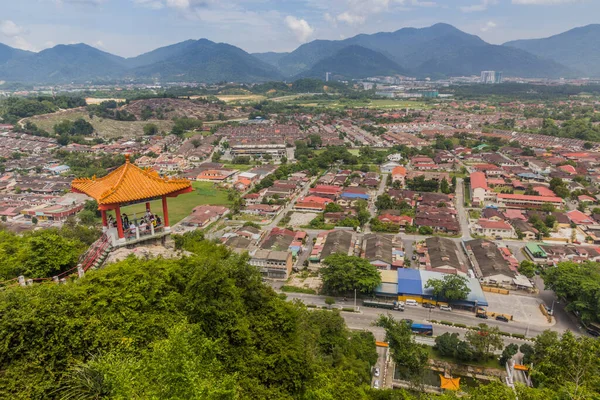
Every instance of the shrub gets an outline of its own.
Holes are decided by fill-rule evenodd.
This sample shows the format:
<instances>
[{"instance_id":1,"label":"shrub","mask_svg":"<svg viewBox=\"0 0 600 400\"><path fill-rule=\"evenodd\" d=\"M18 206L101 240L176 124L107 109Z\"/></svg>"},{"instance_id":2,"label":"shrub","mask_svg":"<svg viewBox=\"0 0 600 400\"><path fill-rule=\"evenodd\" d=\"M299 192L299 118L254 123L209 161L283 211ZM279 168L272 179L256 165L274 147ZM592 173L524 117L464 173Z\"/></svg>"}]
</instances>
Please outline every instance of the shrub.
<instances>
[{"instance_id":1,"label":"shrub","mask_svg":"<svg viewBox=\"0 0 600 400\"><path fill-rule=\"evenodd\" d=\"M345 307L341 309L343 310L341 311L350 312L355 312L354 308Z\"/></svg>"},{"instance_id":2,"label":"shrub","mask_svg":"<svg viewBox=\"0 0 600 400\"><path fill-rule=\"evenodd\" d=\"M448 321L442 321L444 320L440 321L439 322L439 323L445 325L451 326L455 325L453 323Z\"/></svg>"},{"instance_id":3,"label":"shrub","mask_svg":"<svg viewBox=\"0 0 600 400\"><path fill-rule=\"evenodd\" d=\"M454 326L457 327L463 328L467 328L467 325L466 324L458 323L454 323Z\"/></svg>"},{"instance_id":4,"label":"shrub","mask_svg":"<svg viewBox=\"0 0 600 400\"><path fill-rule=\"evenodd\" d=\"M285 285L281 287L282 292L294 293L315 294L316 294L316 291L312 289L308 288L304 288L287 285Z\"/></svg>"},{"instance_id":5,"label":"shrub","mask_svg":"<svg viewBox=\"0 0 600 400\"><path fill-rule=\"evenodd\" d=\"M525 335L523 334L512 334L511 336L515 338L525 339Z\"/></svg>"},{"instance_id":6,"label":"shrub","mask_svg":"<svg viewBox=\"0 0 600 400\"><path fill-rule=\"evenodd\" d=\"M511 334L506 332L500 331L499 330L499 334L505 336L511 336Z\"/></svg>"}]
</instances>

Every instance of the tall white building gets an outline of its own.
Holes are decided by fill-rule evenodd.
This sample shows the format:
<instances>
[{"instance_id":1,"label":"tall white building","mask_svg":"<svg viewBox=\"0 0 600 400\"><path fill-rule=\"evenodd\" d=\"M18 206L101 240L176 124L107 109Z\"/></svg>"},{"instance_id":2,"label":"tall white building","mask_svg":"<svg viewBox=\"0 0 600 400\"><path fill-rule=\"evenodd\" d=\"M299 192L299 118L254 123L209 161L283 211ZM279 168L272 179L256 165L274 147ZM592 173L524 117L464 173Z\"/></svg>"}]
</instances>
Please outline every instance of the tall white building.
<instances>
[{"instance_id":1,"label":"tall white building","mask_svg":"<svg viewBox=\"0 0 600 400\"><path fill-rule=\"evenodd\" d=\"M481 73L480 82L486 84L498 84L502 83L503 76L502 72L498 71L482 71Z\"/></svg>"},{"instance_id":2,"label":"tall white building","mask_svg":"<svg viewBox=\"0 0 600 400\"><path fill-rule=\"evenodd\" d=\"M325 75L325 81L328 82L329 82L330 78L330 76L331 72L326 72Z\"/></svg>"}]
</instances>

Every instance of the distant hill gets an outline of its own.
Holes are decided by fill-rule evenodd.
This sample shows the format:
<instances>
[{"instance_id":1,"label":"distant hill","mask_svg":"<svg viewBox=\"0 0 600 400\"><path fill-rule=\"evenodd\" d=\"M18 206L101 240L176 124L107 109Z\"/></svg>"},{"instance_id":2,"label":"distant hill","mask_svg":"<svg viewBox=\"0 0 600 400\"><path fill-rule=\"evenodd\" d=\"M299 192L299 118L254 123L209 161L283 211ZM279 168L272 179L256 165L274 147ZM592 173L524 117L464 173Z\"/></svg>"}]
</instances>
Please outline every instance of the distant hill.
<instances>
[{"instance_id":1,"label":"distant hill","mask_svg":"<svg viewBox=\"0 0 600 400\"><path fill-rule=\"evenodd\" d=\"M181 47L179 51L169 51L170 55L164 60L132 69L125 75L129 78L142 79L159 79L163 81L189 81L214 82L225 81L248 82L257 82L281 79L281 75L276 68L260 60L237 47L222 43L215 43L205 39L201 39Z\"/></svg>"},{"instance_id":2,"label":"distant hill","mask_svg":"<svg viewBox=\"0 0 600 400\"><path fill-rule=\"evenodd\" d=\"M479 75L482 70L493 70L502 71L505 76L534 77L573 77L575 73L570 69L551 60L544 59L521 50L495 45L486 45L460 48L450 53L442 54L423 63L415 69L421 76L428 75L434 76L439 75L455 76L462 75Z\"/></svg>"},{"instance_id":3,"label":"distant hill","mask_svg":"<svg viewBox=\"0 0 600 400\"><path fill-rule=\"evenodd\" d=\"M573 29L563 33L542 39L518 40L505 43L504 46L518 48L541 57L550 59L574 69L587 76L594 77L600 77L600 23L586 26Z\"/></svg>"},{"instance_id":4,"label":"distant hill","mask_svg":"<svg viewBox=\"0 0 600 400\"><path fill-rule=\"evenodd\" d=\"M0 80L34 83L57 83L82 82L90 80L108 80L113 79L115 75L121 74L126 68L124 59L120 57L102 51L85 44L75 44L73 45L58 45L52 48L44 50L38 53L32 53L24 57L12 58L0 66Z\"/></svg>"},{"instance_id":5,"label":"distant hill","mask_svg":"<svg viewBox=\"0 0 600 400\"><path fill-rule=\"evenodd\" d=\"M18 50L0 43L0 81L28 83L48 83L130 81L146 82L153 81L191 81L212 83L221 81L250 82L263 82L292 79L298 77L324 77L325 71L344 78L357 78L378 75L397 74L433 78L464 75L478 75L483 70L502 70L505 76L538 77L575 77L585 75L600 77L600 24L575 29L546 39L509 42L502 46L491 45L475 35L468 34L448 24L436 24L426 28L405 28L392 32L359 35L343 40L316 40L302 45L290 53L277 53L271 52L250 54L239 48L225 43L216 43L206 39L190 40L159 48L135 57L125 59L84 44L60 45L35 53Z\"/></svg>"},{"instance_id":6,"label":"distant hill","mask_svg":"<svg viewBox=\"0 0 600 400\"><path fill-rule=\"evenodd\" d=\"M411 75L453 76L478 74L485 69L502 70L508 76L533 76L548 77L571 76L575 73L567 67L561 66L554 61L546 60L518 50L489 44L477 36L465 33L450 25L440 23L427 28L404 28L394 32L384 32L367 35L363 34L339 41L316 40L301 46L294 51L280 58L277 64L283 75L300 75L309 70L320 61L351 45L358 45L380 53L402 67ZM464 60L460 55L467 56Z\"/></svg>"},{"instance_id":7,"label":"distant hill","mask_svg":"<svg viewBox=\"0 0 600 400\"><path fill-rule=\"evenodd\" d=\"M22 50L13 48L4 44L0 43L0 64L5 63L13 59L16 59L28 56L35 53L27 51Z\"/></svg>"},{"instance_id":8,"label":"distant hill","mask_svg":"<svg viewBox=\"0 0 600 400\"><path fill-rule=\"evenodd\" d=\"M278 65L279 60L289 54L289 53L266 52L264 53L252 53L253 56L266 63L277 67Z\"/></svg>"},{"instance_id":9,"label":"distant hill","mask_svg":"<svg viewBox=\"0 0 600 400\"><path fill-rule=\"evenodd\" d=\"M182 42L167 46L156 49L138 56L126 59L126 63L130 68L134 68L168 60L172 57L177 56L186 51L194 45L196 41L191 39Z\"/></svg>"},{"instance_id":10,"label":"distant hill","mask_svg":"<svg viewBox=\"0 0 600 400\"><path fill-rule=\"evenodd\" d=\"M395 62L386 57L381 53L356 45L351 45L341 49L333 55L317 62L310 70L303 72L297 76L297 78L308 77L324 79L326 72L332 72L335 78L339 78L354 79L375 76L400 74L405 75L409 73L406 70Z\"/></svg>"}]
</instances>

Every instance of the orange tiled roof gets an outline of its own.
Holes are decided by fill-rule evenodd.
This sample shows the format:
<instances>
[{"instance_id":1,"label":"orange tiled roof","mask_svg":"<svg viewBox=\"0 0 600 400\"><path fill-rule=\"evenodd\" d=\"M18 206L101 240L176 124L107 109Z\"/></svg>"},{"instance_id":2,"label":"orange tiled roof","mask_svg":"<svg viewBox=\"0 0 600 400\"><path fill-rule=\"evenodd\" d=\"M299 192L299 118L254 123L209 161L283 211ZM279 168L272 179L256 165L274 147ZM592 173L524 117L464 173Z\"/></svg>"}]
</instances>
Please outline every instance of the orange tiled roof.
<instances>
[{"instance_id":1,"label":"orange tiled roof","mask_svg":"<svg viewBox=\"0 0 600 400\"><path fill-rule=\"evenodd\" d=\"M154 171L150 169L142 169L129 162L129 156L127 155L125 164L104 177L100 178L93 177L89 178L76 179L72 181L72 191L86 194L94 199L100 204L111 204L124 203L153 198L174 193L187 189L191 190L191 183L186 179L163 179Z\"/></svg>"}]
</instances>

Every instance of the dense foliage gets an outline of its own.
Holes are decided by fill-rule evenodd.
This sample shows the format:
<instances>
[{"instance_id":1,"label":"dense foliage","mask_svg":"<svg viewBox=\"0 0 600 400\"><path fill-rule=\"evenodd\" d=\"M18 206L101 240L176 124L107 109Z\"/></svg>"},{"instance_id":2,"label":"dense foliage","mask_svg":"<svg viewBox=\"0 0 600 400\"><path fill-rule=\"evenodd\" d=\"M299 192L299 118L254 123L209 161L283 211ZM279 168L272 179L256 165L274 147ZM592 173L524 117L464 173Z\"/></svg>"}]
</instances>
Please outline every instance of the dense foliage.
<instances>
[{"instance_id":1,"label":"dense foliage","mask_svg":"<svg viewBox=\"0 0 600 400\"><path fill-rule=\"evenodd\" d=\"M323 283L323 292L330 294L346 294L356 290L360 293L367 294L371 294L381 282L381 277L376 267L371 264L368 260L358 257L345 255L340 253L329 255L323 262L324 266L320 271Z\"/></svg>"},{"instance_id":2,"label":"dense foliage","mask_svg":"<svg viewBox=\"0 0 600 400\"><path fill-rule=\"evenodd\" d=\"M3 339L0 351L0 397L17 399L78 398L158 398L239 399L356 399L367 398L370 380L370 369L377 359L372 333L350 332L338 312L319 311L311 312L294 303L284 301L262 282L258 269L248 266L245 256L237 255L194 234L179 240L178 244L194 254L184 259L143 261L131 258L87 275L84 279L64 285L49 284L7 290L0 293L0 335Z\"/></svg>"},{"instance_id":3,"label":"dense foliage","mask_svg":"<svg viewBox=\"0 0 600 400\"><path fill-rule=\"evenodd\" d=\"M56 112L60 109L65 109L85 106L86 103L84 97L70 96L64 96L55 96L21 97L10 97L4 100L0 101L0 117L7 123L17 123L20 119L32 116Z\"/></svg>"},{"instance_id":4,"label":"dense foliage","mask_svg":"<svg viewBox=\"0 0 600 400\"><path fill-rule=\"evenodd\" d=\"M0 230L0 281L12 279L21 275L28 279L33 278L42 278L51 277L74 267L77 263L79 257L85 250L100 234L94 229L68 224L61 229L49 229L30 232L25 233L21 236L5 230Z\"/></svg>"},{"instance_id":5,"label":"dense foliage","mask_svg":"<svg viewBox=\"0 0 600 400\"><path fill-rule=\"evenodd\" d=\"M567 301L566 309L577 313L584 322L589 322L600 321L600 305L598 301L600 297L600 263L592 262L587 262L579 264L572 262L561 262L555 267L545 269L543 273L543 277L547 288L554 290L559 297Z\"/></svg>"}]
</instances>

